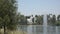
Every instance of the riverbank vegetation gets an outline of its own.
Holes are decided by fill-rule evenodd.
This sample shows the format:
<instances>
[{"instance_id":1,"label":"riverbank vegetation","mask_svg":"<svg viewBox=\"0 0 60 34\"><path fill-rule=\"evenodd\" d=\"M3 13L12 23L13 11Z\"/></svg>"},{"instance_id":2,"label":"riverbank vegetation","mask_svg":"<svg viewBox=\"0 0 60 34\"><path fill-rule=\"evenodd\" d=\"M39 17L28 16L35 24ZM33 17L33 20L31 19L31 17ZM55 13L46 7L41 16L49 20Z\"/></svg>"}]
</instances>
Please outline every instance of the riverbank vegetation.
<instances>
[{"instance_id":1,"label":"riverbank vegetation","mask_svg":"<svg viewBox=\"0 0 60 34\"><path fill-rule=\"evenodd\" d=\"M60 15L59 15L47 14L47 21L48 25L56 26L60 26ZM32 22L33 22L32 25L43 25L43 19L44 15L35 15L35 17L33 17ZM21 15L19 20L20 20L19 24L22 25L28 25L28 24L27 18L30 18L30 16L27 16Z\"/></svg>"}]
</instances>

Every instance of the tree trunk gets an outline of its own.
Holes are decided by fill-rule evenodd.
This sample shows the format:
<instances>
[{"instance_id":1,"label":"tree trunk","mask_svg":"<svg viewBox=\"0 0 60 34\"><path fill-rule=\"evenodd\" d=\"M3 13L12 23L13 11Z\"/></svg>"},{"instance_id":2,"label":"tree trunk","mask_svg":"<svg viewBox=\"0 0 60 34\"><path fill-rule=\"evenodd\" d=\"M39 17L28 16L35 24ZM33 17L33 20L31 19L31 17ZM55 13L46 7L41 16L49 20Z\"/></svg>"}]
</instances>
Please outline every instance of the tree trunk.
<instances>
[{"instance_id":1,"label":"tree trunk","mask_svg":"<svg viewBox=\"0 0 60 34\"><path fill-rule=\"evenodd\" d=\"M0 30L0 34L1 34L1 28Z\"/></svg>"},{"instance_id":2,"label":"tree trunk","mask_svg":"<svg viewBox=\"0 0 60 34\"><path fill-rule=\"evenodd\" d=\"M6 34L6 26L4 24L4 34Z\"/></svg>"}]
</instances>

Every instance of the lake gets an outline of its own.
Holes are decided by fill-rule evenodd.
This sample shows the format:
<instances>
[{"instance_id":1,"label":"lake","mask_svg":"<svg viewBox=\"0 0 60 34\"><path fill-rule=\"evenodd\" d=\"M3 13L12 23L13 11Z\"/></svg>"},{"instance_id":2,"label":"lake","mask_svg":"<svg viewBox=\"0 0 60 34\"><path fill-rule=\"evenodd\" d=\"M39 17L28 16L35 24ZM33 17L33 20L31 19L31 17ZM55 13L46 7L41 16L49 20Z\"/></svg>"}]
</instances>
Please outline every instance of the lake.
<instances>
[{"instance_id":1,"label":"lake","mask_svg":"<svg viewBox=\"0 0 60 34\"><path fill-rule=\"evenodd\" d=\"M19 25L18 28L18 30L21 30L27 32L27 34L60 34L60 26L47 26L45 31L44 28L42 25Z\"/></svg>"}]
</instances>

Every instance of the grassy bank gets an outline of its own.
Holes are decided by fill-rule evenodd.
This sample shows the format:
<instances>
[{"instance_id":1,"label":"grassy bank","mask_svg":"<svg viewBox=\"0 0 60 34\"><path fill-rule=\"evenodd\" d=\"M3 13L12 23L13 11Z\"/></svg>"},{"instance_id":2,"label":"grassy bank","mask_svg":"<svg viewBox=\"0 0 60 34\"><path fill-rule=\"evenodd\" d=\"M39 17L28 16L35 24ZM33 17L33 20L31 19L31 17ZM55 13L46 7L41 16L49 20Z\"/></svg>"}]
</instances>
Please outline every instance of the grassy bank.
<instances>
[{"instance_id":1,"label":"grassy bank","mask_svg":"<svg viewBox=\"0 0 60 34\"><path fill-rule=\"evenodd\" d=\"M7 34L27 34L27 32L23 31L14 30L14 31L7 30L7 32L6 30ZM4 34L4 30L2 29L0 29L0 34Z\"/></svg>"}]
</instances>

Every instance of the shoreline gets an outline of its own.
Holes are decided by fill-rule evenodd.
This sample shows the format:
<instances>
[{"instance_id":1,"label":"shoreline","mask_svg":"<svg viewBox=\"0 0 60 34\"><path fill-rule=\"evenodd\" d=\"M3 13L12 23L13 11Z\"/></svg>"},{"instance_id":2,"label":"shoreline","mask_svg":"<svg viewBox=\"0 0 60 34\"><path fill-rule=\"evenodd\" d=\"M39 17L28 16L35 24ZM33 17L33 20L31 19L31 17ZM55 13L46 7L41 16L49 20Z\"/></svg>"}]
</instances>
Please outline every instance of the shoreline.
<instances>
[{"instance_id":1,"label":"shoreline","mask_svg":"<svg viewBox=\"0 0 60 34\"><path fill-rule=\"evenodd\" d=\"M12 30L7 30L7 34L27 34L27 32L20 30L21 31L16 30L10 31ZM4 29L0 29L0 33L3 34L4 34Z\"/></svg>"}]
</instances>

